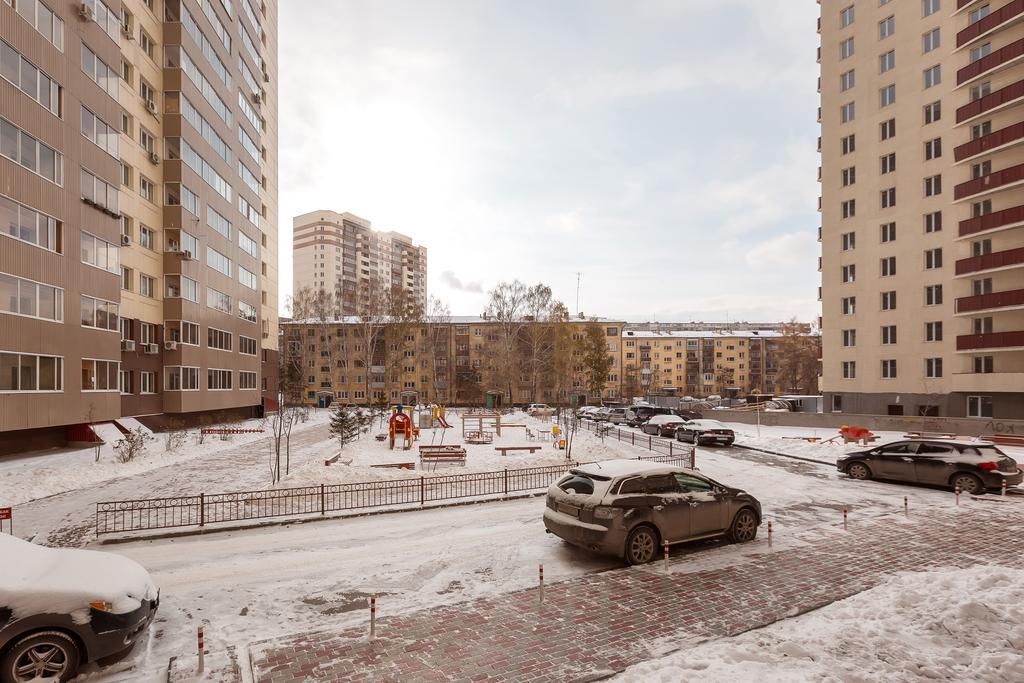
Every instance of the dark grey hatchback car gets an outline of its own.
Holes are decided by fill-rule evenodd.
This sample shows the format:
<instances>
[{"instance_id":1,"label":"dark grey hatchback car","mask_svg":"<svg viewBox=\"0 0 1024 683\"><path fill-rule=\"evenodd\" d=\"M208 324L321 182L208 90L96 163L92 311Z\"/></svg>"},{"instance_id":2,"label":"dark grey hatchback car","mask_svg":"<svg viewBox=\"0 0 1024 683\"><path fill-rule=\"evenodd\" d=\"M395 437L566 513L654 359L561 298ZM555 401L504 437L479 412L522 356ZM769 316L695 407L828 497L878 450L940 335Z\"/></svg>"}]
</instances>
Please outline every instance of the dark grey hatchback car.
<instances>
[{"instance_id":1,"label":"dark grey hatchback car","mask_svg":"<svg viewBox=\"0 0 1024 683\"><path fill-rule=\"evenodd\" d=\"M948 440L921 440L913 439L889 443L866 451L851 453L839 458L836 463L837 469L855 479L875 479L894 480L956 488L966 493L978 495L988 490L1000 490L1004 482L1007 487L1020 484L1024 475L1014 460L1003 453L992 443L982 441Z\"/></svg>"}]
</instances>

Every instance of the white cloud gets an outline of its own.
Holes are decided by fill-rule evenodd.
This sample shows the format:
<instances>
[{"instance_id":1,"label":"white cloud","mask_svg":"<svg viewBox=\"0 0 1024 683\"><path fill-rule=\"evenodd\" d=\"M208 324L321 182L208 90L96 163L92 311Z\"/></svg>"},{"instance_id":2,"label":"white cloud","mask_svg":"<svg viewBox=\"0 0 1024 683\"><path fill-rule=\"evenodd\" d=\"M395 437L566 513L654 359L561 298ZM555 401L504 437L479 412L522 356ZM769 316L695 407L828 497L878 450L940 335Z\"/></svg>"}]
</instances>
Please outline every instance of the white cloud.
<instances>
[{"instance_id":1,"label":"white cloud","mask_svg":"<svg viewBox=\"0 0 1024 683\"><path fill-rule=\"evenodd\" d=\"M766 270L772 270L782 275L790 272L791 267L804 268L815 259L820 252L814 235L809 231L782 234L759 243L746 251L742 258L748 267Z\"/></svg>"}]
</instances>

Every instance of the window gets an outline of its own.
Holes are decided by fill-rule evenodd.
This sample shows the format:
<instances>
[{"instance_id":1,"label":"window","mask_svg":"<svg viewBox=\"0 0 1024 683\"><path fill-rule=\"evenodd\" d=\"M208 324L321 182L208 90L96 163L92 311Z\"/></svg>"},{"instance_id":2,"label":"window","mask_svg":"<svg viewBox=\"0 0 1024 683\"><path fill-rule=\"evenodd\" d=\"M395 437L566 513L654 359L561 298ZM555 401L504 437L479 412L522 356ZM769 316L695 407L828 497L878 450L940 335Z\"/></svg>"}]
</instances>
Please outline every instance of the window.
<instances>
[{"instance_id":1,"label":"window","mask_svg":"<svg viewBox=\"0 0 1024 683\"><path fill-rule=\"evenodd\" d=\"M120 392L120 362L95 359L81 359L81 391L101 391Z\"/></svg>"},{"instance_id":2,"label":"window","mask_svg":"<svg viewBox=\"0 0 1024 683\"><path fill-rule=\"evenodd\" d=\"M842 332L842 347L852 347L856 346L856 329L843 329Z\"/></svg>"},{"instance_id":3,"label":"window","mask_svg":"<svg viewBox=\"0 0 1024 683\"><path fill-rule=\"evenodd\" d=\"M936 12L940 9L940 0L922 0L922 16L926 17Z\"/></svg>"},{"instance_id":4,"label":"window","mask_svg":"<svg viewBox=\"0 0 1024 683\"><path fill-rule=\"evenodd\" d=\"M840 117L841 123L846 123L852 121L855 116L855 102L852 101L841 106Z\"/></svg>"},{"instance_id":5,"label":"window","mask_svg":"<svg viewBox=\"0 0 1024 683\"><path fill-rule=\"evenodd\" d=\"M972 280L972 295L977 296L991 294L993 291L992 277Z\"/></svg>"},{"instance_id":6,"label":"window","mask_svg":"<svg viewBox=\"0 0 1024 683\"><path fill-rule=\"evenodd\" d=\"M971 139L975 140L990 134L992 130L991 125L991 121L985 121L971 126Z\"/></svg>"},{"instance_id":7,"label":"window","mask_svg":"<svg viewBox=\"0 0 1024 683\"><path fill-rule=\"evenodd\" d=\"M140 184L139 193L142 198L150 202L154 202L155 190L154 183L146 177L140 174Z\"/></svg>"},{"instance_id":8,"label":"window","mask_svg":"<svg viewBox=\"0 0 1024 683\"><path fill-rule=\"evenodd\" d=\"M897 343L897 330L895 325L881 326L881 344L886 345L893 345Z\"/></svg>"},{"instance_id":9,"label":"window","mask_svg":"<svg viewBox=\"0 0 1024 683\"><path fill-rule=\"evenodd\" d=\"M121 185L126 188L131 189L133 186L132 176L133 178L133 169L128 163L122 160L121 163Z\"/></svg>"},{"instance_id":10,"label":"window","mask_svg":"<svg viewBox=\"0 0 1024 683\"><path fill-rule=\"evenodd\" d=\"M140 225L139 230L139 244L143 247L151 250L155 249L155 235L153 230L144 225Z\"/></svg>"},{"instance_id":11,"label":"window","mask_svg":"<svg viewBox=\"0 0 1024 683\"><path fill-rule=\"evenodd\" d=\"M257 287L256 275L250 271L239 265L238 272L239 282L249 288L255 290Z\"/></svg>"},{"instance_id":12,"label":"window","mask_svg":"<svg viewBox=\"0 0 1024 683\"><path fill-rule=\"evenodd\" d=\"M841 139L841 152L843 155L855 152L855 134L851 134L842 138Z\"/></svg>"},{"instance_id":13,"label":"window","mask_svg":"<svg viewBox=\"0 0 1024 683\"><path fill-rule=\"evenodd\" d=\"M63 185L63 155L52 148L38 141L5 119L0 118L0 155L58 185Z\"/></svg>"},{"instance_id":14,"label":"window","mask_svg":"<svg viewBox=\"0 0 1024 683\"><path fill-rule=\"evenodd\" d=\"M20 353L0 352L0 393L13 392L63 392L63 357Z\"/></svg>"},{"instance_id":15,"label":"window","mask_svg":"<svg viewBox=\"0 0 1024 683\"><path fill-rule=\"evenodd\" d=\"M118 96L119 73L100 59L83 41L81 47L81 68L83 72L111 97L116 100Z\"/></svg>"},{"instance_id":16,"label":"window","mask_svg":"<svg viewBox=\"0 0 1024 683\"><path fill-rule=\"evenodd\" d=\"M930 124L939 121L941 118L941 101L937 101L923 106L924 120L924 124Z\"/></svg>"},{"instance_id":17,"label":"window","mask_svg":"<svg viewBox=\"0 0 1024 683\"><path fill-rule=\"evenodd\" d=\"M880 226L881 240L882 243L895 241L896 237L896 222L889 222Z\"/></svg>"},{"instance_id":18,"label":"window","mask_svg":"<svg viewBox=\"0 0 1024 683\"><path fill-rule=\"evenodd\" d=\"M232 314L232 305L230 296L211 287L207 287L207 306L214 309L228 314Z\"/></svg>"},{"instance_id":19,"label":"window","mask_svg":"<svg viewBox=\"0 0 1024 683\"><path fill-rule=\"evenodd\" d=\"M151 344L157 342L156 326L151 323L147 323L139 322L140 332L140 343L145 344Z\"/></svg>"},{"instance_id":20,"label":"window","mask_svg":"<svg viewBox=\"0 0 1024 683\"><path fill-rule=\"evenodd\" d=\"M943 321L925 322L925 342L938 342L943 340Z\"/></svg>"},{"instance_id":21,"label":"window","mask_svg":"<svg viewBox=\"0 0 1024 683\"><path fill-rule=\"evenodd\" d=\"M925 196L934 196L942 193L941 175L934 175L924 179L924 192Z\"/></svg>"},{"instance_id":22,"label":"window","mask_svg":"<svg viewBox=\"0 0 1024 683\"><path fill-rule=\"evenodd\" d=\"M895 118L882 122L880 125L880 136L883 141L894 137L896 133L895 124Z\"/></svg>"},{"instance_id":23,"label":"window","mask_svg":"<svg viewBox=\"0 0 1024 683\"><path fill-rule=\"evenodd\" d=\"M992 211L992 207L991 200L987 199L980 202L971 203L971 213L972 217L978 217L990 214Z\"/></svg>"},{"instance_id":24,"label":"window","mask_svg":"<svg viewBox=\"0 0 1024 683\"><path fill-rule=\"evenodd\" d=\"M170 298L183 298L195 302L199 302L198 293L198 282L182 275L165 275L165 285L166 283L165 297Z\"/></svg>"},{"instance_id":25,"label":"window","mask_svg":"<svg viewBox=\"0 0 1024 683\"><path fill-rule=\"evenodd\" d=\"M140 78L140 95L146 103L148 107L155 109L156 107L156 90L150 83L143 78Z\"/></svg>"},{"instance_id":26,"label":"window","mask_svg":"<svg viewBox=\"0 0 1024 683\"><path fill-rule=\"evenodd\" d=\"M156 376L155 372L147 371L140 371L139 375L140 381L140 394L152 394L156 393Z\"/></svg>"},{"instance_id":27,"label":"window","mask_svg":"<svg viewBox=\"0 0 1024 683\"><path fill-rule=\"evenodd\" d=\"M62 87L31 63L13 47L4 41L0 40L0 75L56 116L61 116Z\"/></svg>"},{"instance_id":28,"label":"window","mask_svg":"<svg viewBox=\"0 0 1024 683\"><path fill-rule=\"evenodd\" d=\"M60 51L64 49L64 22L43 3L36 0L17 0L17 13L24 19L38 32ZM12 5L11 1L7 0L7 4Z\"/></svg>"},{"instance_id":29,"label":"window","mask_svg":"<svg viewBox=\"0 0 1024 683\"><path fill-rule=\"evenodd\" d=\"M880 191L880 206L882 209L895 207L896 203L896 188L894 187Z\"/></svg>"},{"instance_id":30,"label":"window","mask_svg":"<svg viewBox=\"0 0 1024 683\"><path fill-rule=\"evenodd\" d=\"M239 317L247 321L256 323L257 319L257 313L255 307L243 301L238 301L238 313Z\"/></svg>"},{"instance_id":31,"label":"window","mask_svg":"<svg viewBox=\"0 0 1024 683\"><path fill-rule=\"evenodd\" d=\"M207 256L206 261L208 266L221 273L229 277L232 275L232 263L230 259L211 247L207 246Z\"/></svg>"},{"instance_id":32,"label":"window","mask_svg":"<svg viewBox=\"0 0 1024 683\"><path fill-rule=\"evenodd\" d=\"M841 278L843 283L853 283L855 280L855 264L848 265L841 266Z\"/></svg>"},{"instance_id":33,"label":"window","mask_svg":"<svg viewBox=\"0 0 1024 683\"><path fill-rule=\"evenodd\" d=\"M257 339L252 338L241 335L239 335L239 353L244 355L257 356Z\"/></svg>"},{"instance_id":34,"label":"window","mask_svg":"<svg viewBox=\"0 0 1024 683\"><path fill-rule=\"evenodd\" d=\"M925 287L925 305L941 305L943 302L943 295L942 284L937 285L930 285Z\"/></svg>"},{"instance_id":35,"label":"window","mask_svg":"<svg viewBox=\"0 0 1024 683\"><path fill-rule=\"evenodd\" d=\"M884 379L895 379L897 375L896 359L887 359L881 361L881 377Z\"/></svg>"},{"instance_id":36,"label":"window","mask_svg":"<svg viewBox=\"0 0 1024 683\"><path fill-rule=\"evenodd\" d=\"M231 223L218 212L208 205L207 208L207 224L226 239L231 241Z\"/></svg>"},{"instance_id":37,"label":"window","mask_svg":"<svg viewBox=\"0 0 1024 683\"><path fill-rule=\"evenodd\" d=\"M257 373L253 371L239 371L239 389L255 389L257 382Z\"/></svg>"},{"instance_id":38,"label":"window","mask_svg":"<svg viewBox=\"0 0 1024 683\"><path fill-rule=\"evenodd\" d=\"M854 10L854 6L850 5L840 11L840 28L848 26L853 23L855 15Z\"/></svg>"},{"instance_id":39,"label":"window","mask_svg":"<svg viewBox=\"0 0 1024 683\"><path fill-rule=\"evenodd\" d=\"M895 84L891 84L879 90L879 95L880 107L885 107L894 103L896 99L896 89Z\"/></svg>"},{"instance_id":40,"label":"window","mask_svg":"<svg viewBox=\"0 0 1024 683\"><path fill-rule=\"evenodd\" d=\"M854 184L856 181L856 171L855 167L850 167L841 170L841 185L845 187Z\"/></svg>"},{"instance_id":41,"label":"window","mask_svg":"<svg viewBox=\"0 0 1024 683\"><path fill-rule=\"evenodd\" d=\"M883 277L890 277L896 274L896 256L890 256L881 259L880 264L880 275Z\"/></svg>"},{"instance_id":42,"label":"window","mask_svg":"<svg viewBox=\"0 0 1024 683\"><path fill-rule=\"evenodd\" d=\"M232 347L232 334L229 332L210 327L208 330L208 348L227 351L231 351Z\"/></svg>"},{"instance_id":43,"label":"window","mask_svg":"<svg viewBox=\"0 0 1024 683\"><path fill-rule=\"evenodd\" d=\"M939 378L943 377L942 359L941 357L939 358L925 358L925 378Z\"/></svg>"},{"instance_id":44,"label":"window","mask_svg":"<svg viewBox=\"0 0 1024 683\"><path fill-rule=\"evenodd\" d=\"M854 37L850 37L840 42L840 59L845 59L851 57L854 53Z\"/></svg>"},{"instance_id":45,"label":"window","mask_svg":"<svg viewBox=\"0 0 1024 683\"><path fill-rule=\"evenodd\" d=\"M849 232L841 235L842 250L845 251L853 250L856 247L855 232Z\"/></svg>"},{"instance_id":46,"label":"window","mask_svg":"<svg viewBox=\"0 0 1024 683\"><path fill-rule=\"evenodd\" d=\"M971 178L975 180L991 173L991 161L989 160L983 162L971 165Z\"/></svg>"},{"instance_id":47,"label":"window","mask_svg":"<svg viewBox=\"0 0 1024 683\"><path fill-rule=\"evenodd\" d=\"M942 151L941 138L935 138L924 143L924 152L925 160L930 160L938 158L942 156Z\"/></svg>"},{"instance_id":48,"label":"window","mask_svg":"<svg viewBox=\"0 0 1024 683\"><path fill-rule=\"evenodd\" d=\"M205 182L227 201L232 201L232 187L215 169L211 164L207 161L183 139L177 138L167 138L165 143L169 158L181 158L189 167L203 178Z\"/></svg>"},{"instance_id":49,"label":"window","mask_svg":"<svg viewBox=\"0 0 1024 683\"><path fill-rule=\"evenodd\" d=\"M969 24L973 24L988 16L990 11L990 6L986 3L985 5L970 11L968 16L969 18Z\"/></svg>"},{"instance_id":50,"label":"window","mask_svg":"<svg viewBox=\"0 0 1024 683\"><path fill-rule=\"evenodd\" d=\"M884 39L892 35L895 30L895 21L894 16L889 16L878 23L878 27L879 39Z\"/></svg>"},{"instance_id":51,"label":"window","mask_svg":"<svg viewBox=\"0 0 1024 683\"><path fill-rule=\"evenodd\" d=\"M214 128L200 113L187 97L182 94L180 100L183 118L196 130L211 147L228 165L232 164L233 155L230 148L224 140L219 136Z\"/></svg>"},{"instance_id":52,"label":"window","mask_svg":"<svg viewBox=\"0 0 1024 683\"><path fill-rule=\"evenodd\" d=\"M924 257L925 269L936 269L942 267L942 248L934 248L924 251Z\"/></svg>"},{"instance_id":53,"label":"window","mask_svg":"<svg viewBox=\"0 0 1024 683\"><path fill-rule=\"evenodd\" d=\"M845 297L841 299L842 311L842 315L851 315L855 314L856 300L856 296L852 297Z\"/></svg>"},{"instance_id":54,"label":"window","mask_svg":"<svg viewBox=\"0 0 1024 683\"><path fill-rule=\"evenodd\" d=\"M986 356L975 356L973 359L973 365L974 373L983 374L990 374L994 372L994 356L988 355Z\"/></svg>"},{"instance_id":55,"label":"window","mask_svg":"<svg viewBox=\"0 0 1024 683\"><path fill-rule=\"evenodd\" d=\"M855 216L855 202L854 198L849 200L846 200L841 203L841 210L842 218L849 218Z\"/></svg>"},{"instance_id":56,"label":"window","mask_svg":"<svg viewBox=\"0 0 1024 683\"><path fill-rule=\"evenodd\" d=\"M879 72L884 73L895 68L895 50L889 50L889 51L879 56Z\"/></svg>"},{"instance_id":57,"label":"window","mask_svg":"<svg viewBox=\"0 0 1024 683\"><path fill-rule=\"evenodd\" d=\"M238 231L238 240L239 246L242 250L244 252L250 256L257 257L258 250L257 243L252 239L240 231Z\"/></svg>"},{"instance_id":58,"label":"window","mask_svg":"<svg viewBox=\"0 0 1024 683\"><path fill-rule=\"evenodd\" d=\"M985 81L979 84L971 86L969 93L969 100L973 102L987 96L987 95L991 94L991 81Z\"/></svg>"},{"instance_id":59,"label":"window","mask_svg":"<svg viewBox=\"0 0 1024 683\"><path fill-rule=\"evenodd\" d=\"M896 291L887 291L881 293L881 310L885 311L896 310Z\"/></svg>"},{"instance_id":60,"label":"window","mask_svg":"<svg viewBox=\"0 0 1024 683\"><path fill-rule=\"evenodd\" d=\"M63 253L63 222L39 212L26 205L17 202L0 194L0 234L56 253Z\"/></svg>"},{"instance_id":61,"label":"window","mask_svg":"<svg viewBox=\"0 0 1024 683\"><path fill-rule=\"evenodd\" d=\"M840 75L840 90L843 91L849 90L855 86L855 71L852 69Z\"/></svg>"},{"instance_id":62,"label":"window","mask_svg":"<svg viewBox=\"0 0 1024 683\"><path fill-rule=\"evenodd\" d=\"M139 44L143 51L150 59L154 59L155 49L155 41L145 31L141 30L139 32Z\"/></svg>"},{"instance_id":63,"label":"window","mask_svg":"<svg viewBox=\"0 0 1024 683\"><path fill-rule=\"evenodd\" d=\"M81 294L81 326L90 327L104 330L115 331L119 330L118 304Z\"/></svg>"},{"instance_id":64,"label":"window","mask_svg":"<svg viewBox=\"0 0 1024 683\"><path fill-rule=\"evenodd\" d=\"M119 258L119 246L107 242L84 232L80 235L81 257L81 262L120 275Z\"/></svg>"},{"instance_id":65,"label":"window","mask_svg":"<svg viewBox=\"0 0 1024 683\"><path fill-rule=\"evenodd\" d=\"M967 396L967 417L976 417L989 418L993 417L992 404L992 396ZM987 9L987 4L984 9Z\"/></svg>"},{"instance_id":66,"label":"window","mask_svg":"<svg viewBox=\"0 0 1024 683\"><path fill-rule=\"evenodd\" d=\"M0 273L0 313L22 316L63 323L63 313L64 291L60 288L7 274Z\"/></svg>"},{"instance_id":67,"label":"window","mask_svg":"<svg viewBox=\"0 0 1024 683\"><path fill-rule=\"evenodd\" d=\"M98 178L84 167L80 171L80 190L82 198L85 202L94 205L99 209L119 214L119 188Z\"/></svg>"},{"instance_id":68,"label":"window","mask_svg":"<svg viewBox=\"0 0 1024 683\"><path fill-rule=\"evenodd\" d=\"M199 391L199 367L175 366L167 366L165 370L164 387L165 391Z\"/></svg>"},{"instance_id":69,"label":"window","mask_svg":"<svg viewBox=\"0 0 1024 683\"><path fill-rule=\"evenodd\" d=\"M989 334L993 333L993 318L989 316L978 318L972 318L972 333L976 335Z\"/></svg>"},{"instance_id":70,"label":"window","mask_svg":"<svg viewBox=\"0 0 1024 683\"><path fill-rule=\"evenodd\" d=\"M895 152L893 152L880 157L880 173L885 174L893 172L896 170L896 156Z\"/></svg>"},{"instance_id":71,"label":"window","mask_svg":"<svg viewBox=\"0 0 1024 683\"><path fill-rule=\"evenodd\" d=\"M969 60L971 64L983 58L991 53L991 43L987 42L982 45L970 49L970 55Z\"/></svg>"},{"instance_id":72,"label":"window","mask_svg":"<svg viewBox=\"0 0 1024 683\"><path fill-rule=\"evenodd\" d=\"M132 394L132 372L127 370L121 370L119 374L120 376L120 390L122 394Z\"/></svg>"},{"instance_id":73,"label":"window","mask_svg":"<svg viewBox=\"0 0 1024 683\"><path fill-rule=\"evenodd\" d=\"M935 65L923 71L923 80L925 89L932 87L941 83L941 65Z\"/></svg>"},{"instance_id":74,"label":"window","mask_svg":"<svg viewBox=\"0 0 1024 683\"><path fill-rule=\"evenodd\" d=\"M132 291L133 277L133 270L125 266L121 266L121 289L125 291Z\"/></svg>"},{"instance_id":75,"label":"window","mask_svg":"<svg viewBox=\"0 0 1024 683\"><path fill-rule=\"evenodd\" d=\"M923 34L922 39L922 50L925 54L940 47L941 41L939 28L936 28Z\"/></svg>"},{"instance_id":76,"label":"window","mask_svg":"<svg viewBox=\"0 0 1024 683\"><path fill-rule=\"evenodd\" d=\"M198 324L186 321L165 321L165 334L168 341L195 346L199 346L199 338L200 328Z\"/></svg>"}]
</instances>

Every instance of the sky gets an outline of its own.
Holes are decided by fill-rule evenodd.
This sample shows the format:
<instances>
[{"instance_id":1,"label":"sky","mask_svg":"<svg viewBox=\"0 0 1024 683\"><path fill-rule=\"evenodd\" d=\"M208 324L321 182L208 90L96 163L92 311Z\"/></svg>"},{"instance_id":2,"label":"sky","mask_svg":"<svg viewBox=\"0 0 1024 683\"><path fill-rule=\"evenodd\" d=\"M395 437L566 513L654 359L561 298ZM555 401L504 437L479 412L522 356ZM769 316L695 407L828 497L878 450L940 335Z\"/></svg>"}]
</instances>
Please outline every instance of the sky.
<instances>
[{"instance_id":1,"label":"sky","mask_svg":"<svg viewBox=\"0 0 1024 683\"><path fill-rule=\"evenodd\" d=\"M818 197L816 19L820 11L814 0L433 0L286 0L280 4L280 188L281 302L292 292L291 218L317 209L347 211L370 220L375 229L400 231L428 248L428 291L461 316L483 312L489 290L504 279L547 284L572 312L630 320L685 321L813 321L817 316Z\"/></svg>"}]
</instances>

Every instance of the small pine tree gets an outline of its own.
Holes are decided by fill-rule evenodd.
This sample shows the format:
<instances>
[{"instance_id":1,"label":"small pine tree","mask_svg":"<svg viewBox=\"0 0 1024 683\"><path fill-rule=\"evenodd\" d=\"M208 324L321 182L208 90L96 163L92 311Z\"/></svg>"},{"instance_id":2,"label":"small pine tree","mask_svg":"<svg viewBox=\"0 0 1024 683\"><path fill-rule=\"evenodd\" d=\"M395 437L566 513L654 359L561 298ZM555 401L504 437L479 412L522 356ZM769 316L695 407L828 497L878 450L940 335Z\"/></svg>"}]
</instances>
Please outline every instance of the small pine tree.
<instances>
[{"instance_id":1,"label":"small pine tree","mask_svg":"<svg viewBox=\"0 0 1024 683\"><path fill-rule=\"evenodd\" d=\"M357 436L359 430L359 426L358 418L340 404L336 404L331 415L330 420L329 432L333 438L338 440L340 448Z\"/></svg>"}]
</instances>

